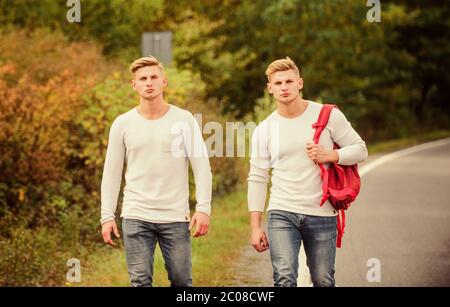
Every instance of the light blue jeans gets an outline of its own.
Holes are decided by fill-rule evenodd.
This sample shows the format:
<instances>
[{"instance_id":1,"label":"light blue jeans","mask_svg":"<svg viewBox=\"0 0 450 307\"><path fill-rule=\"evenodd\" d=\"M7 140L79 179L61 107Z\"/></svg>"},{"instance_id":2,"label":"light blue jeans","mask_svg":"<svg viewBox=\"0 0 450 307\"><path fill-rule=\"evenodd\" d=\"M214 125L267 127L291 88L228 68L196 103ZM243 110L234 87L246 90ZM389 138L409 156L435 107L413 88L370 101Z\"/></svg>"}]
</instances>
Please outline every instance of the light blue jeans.
<instances>
[{"instance_id":1,"label":"light blue jeans","mask_svg":"<svg viewBox=\"0 0 450 307\"><path fill-rule=\"evenodd\" d=\"M337 236L336 229L337 222L335 217L323 217L306 215L277 210L271 210L268 214L268 235L271 258L273 269L274 286L283 287L296 287L298 274L298 256L300 247L303 240L307 261L307 265L310 271L313 284L316 287L335 287L335 282L334 275L335 271L336 237Z\"/></svg>"},{"instance_id":2,"label":"light blue jeans","mask_svg":"<svg viewBox=\"0 0 450 307\"><path fill-rule=\"evenodd\" d=\"M189 226L189 222L161 223L154 223L133 219L123 219L122 224L128 271L130 276L130 282L133 287L151 287L153 279L153 271L154 253L157 241L161 249L169 279L172 287L188 287L192 286L191 260L191 251Z\"/></svg>"}]
</instances>

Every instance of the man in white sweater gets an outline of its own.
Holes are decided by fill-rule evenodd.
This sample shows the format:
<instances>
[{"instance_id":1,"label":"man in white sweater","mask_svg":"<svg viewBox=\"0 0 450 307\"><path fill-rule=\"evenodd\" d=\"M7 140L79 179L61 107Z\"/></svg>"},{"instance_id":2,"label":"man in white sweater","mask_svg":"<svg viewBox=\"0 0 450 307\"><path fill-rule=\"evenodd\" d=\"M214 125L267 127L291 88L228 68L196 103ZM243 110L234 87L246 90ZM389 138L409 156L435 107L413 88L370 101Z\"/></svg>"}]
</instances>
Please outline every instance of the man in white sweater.
<instances>
[{"instance_id":1,"label":"man in white sweater","mask_svg":"<svg viewBox=\"0 0 450 307\"><path fill-rule=\"evenodd\" d=\"M115 218L115 212L120 191L124 162L126 166L124 191L121 217L127 264L132 286L152 286L154 252L157 241L160 246L163 255L171 286L192 286L190 229L195 226L194 237L204 236L208 231L211 206L212 176L207 152L200 129L193 115L189 112L165 102L162 95L168 83L161 64L155 57L141 57L129 66L133 75L132 86L141 99L139 105L116 118L111 126L101 186L101 212L102 234L105 243L115 246L110 234L120 237ZM192 167L196 188L196 211L190 219L188 172L189 161Z\"/></svg>"},{"instance_id":2,"label":"man in white sweater","mask_svg":"<svg viewBox=\"0 0 450 307\"><path fill-rule=\"evenodd\" d=\"M367 157L367 150L364 142L339 110L333 108L327 127L322 133L319 144L313 144L314 129L312 125L317 121L322 105L316 102L302 99L300 95L303 84L299 69L291 59L287 58L271 62L266 72L268 79L267 89L277 102L278 108L255 128L252 140L252 149L248 182L248 202L252 231L251 243L258 252L263 252L270 248L274 282L275 286L295 287L297 283L298 267L298 255L300 247L303 242L309 268L314 286L335 286L334 270L336 247L336 212L328 201L321 206L322 188L320 169L316 163L325 163L336 162L342 165L351 165L364 161ZM268 239L261 225L261 217L265 207L270 168L272 170L270 196L268 207ZM333 151L333 142L337 143L341 148Z\"/></svg>"}]
</instances>

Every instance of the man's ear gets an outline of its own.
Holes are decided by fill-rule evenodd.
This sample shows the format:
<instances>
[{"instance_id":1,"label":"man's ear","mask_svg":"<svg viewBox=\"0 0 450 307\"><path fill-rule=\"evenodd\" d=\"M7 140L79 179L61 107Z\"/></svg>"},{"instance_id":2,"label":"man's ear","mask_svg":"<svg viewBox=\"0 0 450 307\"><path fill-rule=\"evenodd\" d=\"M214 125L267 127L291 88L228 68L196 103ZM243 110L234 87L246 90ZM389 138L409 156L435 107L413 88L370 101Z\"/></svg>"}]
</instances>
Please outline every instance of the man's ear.
<instances>
[{"instance_id":1,"label":"man's ear","mask_svg":"<svg viewBox=\"0 0 450 307\"><path fill-rule=\"evenodd\" d=\"M303 88L304 83L303 85L303 79L301 78L299 78L299 90L302 90Z\"/></svg>"},{"instance_id":2,"label":"man's ear","mask_svg":"<svg viewBox=\"0 0 450 307\"><path fill-rule=\"evenodd\" d=\"M163 79L163 84L164 88L168 86L168 80L166 76L164 76Z\"/></svg>"},{"instance_id":3,"label":"man's ear","mask_svg":"<svg viewBox=\"0 0 450 307\"><path fill-rule=\"evenodd\" d=\"M267 83L267 87L269 94L273 94L271 88L271 84L269 83Z\"/></svg>"},{"instance_id":4,"label":"man's ear","mask_svg":"<svg viewBox=\"0 0 450 307\"><path fill-rule=\"evenodd\" d=\"M134 79L132 79L131 82L131 84L134 90L135 89L136 91L136 83Z\"/></svg>"}]
</instances>

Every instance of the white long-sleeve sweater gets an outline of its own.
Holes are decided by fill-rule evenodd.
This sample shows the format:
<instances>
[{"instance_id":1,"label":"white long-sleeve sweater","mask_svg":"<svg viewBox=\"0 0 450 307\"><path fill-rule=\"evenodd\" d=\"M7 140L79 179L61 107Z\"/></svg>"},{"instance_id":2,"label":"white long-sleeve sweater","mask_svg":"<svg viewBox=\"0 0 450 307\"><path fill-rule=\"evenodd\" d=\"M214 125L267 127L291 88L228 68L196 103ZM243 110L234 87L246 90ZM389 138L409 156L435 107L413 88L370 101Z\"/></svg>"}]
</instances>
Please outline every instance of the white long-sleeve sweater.
<instances>
[{"instance_id":1,"label":"white long-sleeve sweater","mask_svg":"<svg viewBox=\"0 0 450 307\"><path fill-rule=\"evenodd\" d=\"M305 145L309 142L313 143L314 130L311 126L317 121L322 105L316 102L308 101L307 107L303 113L297 117L290 119L281 116L276 110L257 126L252 137L252 150L250 164L250 170L248 178L248 203L249 211L264 211L267 193L267 184L269 180L269 170L272 169L270 196L267 211L276 209L296 213L317 216L333 216L338 214L327 200L321 208L320 203L322 196L322 182L320 176L320 169L307 155ZM321 134L319 143L327 149L333 149L333 139L341 148L337 150L339 157L338 165L352 165L364 161L367 157L367 149L365 143L347 120L342 112L335 108L331 113L328 124Z\"/></svg>"},{"instance_id":2,"label":"white long-sleeve sweater","mask_svg":"<svg viewBox=\"0 0 450 307\"><path fill-rule=\"evenodd\" d=\"M193 115L189 112L173 105L169 105L169 109L161 118L154 120L146 119L134 108L116 118L111 127L101 186L101 224L114 219L122 178L124 162L126 166L124 194L121 217L137 219L157 223L190 221L189 202L188 165L191 163L195 181L197 202L196 209L209 215L211 211L212 176L207 152L200 129Z\"/></svg>"}]
</instances>

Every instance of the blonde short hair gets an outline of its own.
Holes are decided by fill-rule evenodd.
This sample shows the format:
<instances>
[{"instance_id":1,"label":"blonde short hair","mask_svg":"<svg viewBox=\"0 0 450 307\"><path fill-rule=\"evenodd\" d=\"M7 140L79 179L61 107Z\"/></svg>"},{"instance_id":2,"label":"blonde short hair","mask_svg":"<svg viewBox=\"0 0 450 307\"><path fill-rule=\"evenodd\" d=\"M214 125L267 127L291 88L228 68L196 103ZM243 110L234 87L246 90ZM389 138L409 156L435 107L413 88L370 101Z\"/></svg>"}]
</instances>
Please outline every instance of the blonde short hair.
<instances>
[{"instance_id":1,"label":"blonde short hair","mask_svg":"<svg viewBox=\"0 0 450 307\"><path fill-rule=\"evenodd\" d=\"M288 57L284 58L286 59L281 59L273 61L268 67L265 73L266 74L269 81L270 81L270 76L274 73L280 71L285 71L291 69L300 77L301 75L300 70L296 65L293 60L292 60Z\"/></svg>"},{"instance_id":2,"label":"blonde short hair","mask_svg":"<svg viewBox=\"0 0 450 307\"><path fill-rule=\"evenodd\" d=\"M158 66L160 69L162 73L163 71L163 64L160 62L154 57L150 55L151 56L143 57L142 57L136 60L131 64L129 68L132 74L133 73L134 74L138 69L147 66Z\"/></svg>"}]
</instances>

